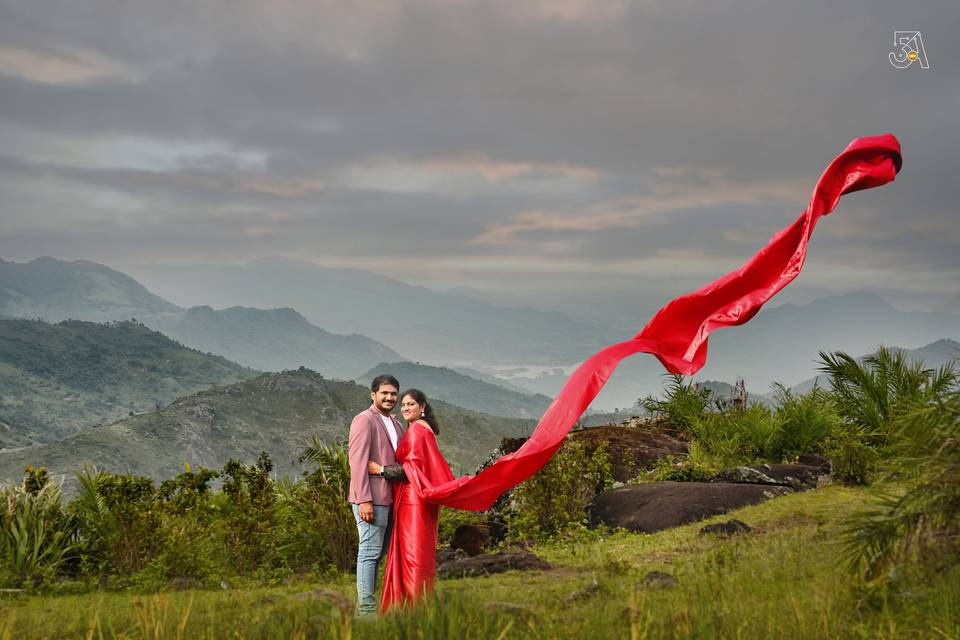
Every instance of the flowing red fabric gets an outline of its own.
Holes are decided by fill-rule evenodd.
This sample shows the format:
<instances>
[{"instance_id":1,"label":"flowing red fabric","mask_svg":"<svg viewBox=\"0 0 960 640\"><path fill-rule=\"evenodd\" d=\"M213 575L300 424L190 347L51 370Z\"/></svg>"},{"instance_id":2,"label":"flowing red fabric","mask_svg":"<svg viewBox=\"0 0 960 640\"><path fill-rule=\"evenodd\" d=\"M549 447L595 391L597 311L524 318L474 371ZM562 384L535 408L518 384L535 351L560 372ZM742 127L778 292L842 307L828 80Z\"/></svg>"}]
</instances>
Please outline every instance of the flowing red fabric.
<instances>
[{"instance_id":1,"label":"flowing red fabric","mask_svg":"<svg viewBox=\"0 0 960 640\"><path fill-rule=\"evenodd\" d=\"M432 592L435 575L435 558L438 534L439 506L426 501L424 497L430 490L453 480L452 472L439 450L434 433L425 423L418 421L409 426L396 451L396 459L403 467L409 481L395 484L392 529L384 577L381 610L385 612L393 606L409 604Z\"/></svg>"},{"instance_id":2,"label":"flowing red fabric","mask_svg":"<svg viewBox=\"0 0 960 640\"><path fill-rule=\"evenodd\" d=\"M792 224L778 233L744 265L696 291L679 297L664 306L633 339L606 347L588 359L575 370L541 419L528 441L515 453L505 455L476 476L464 476L425 490L422 497L431 503L469 510L482 511L488 509L502 493L531 476L545 464L560 446L572 426L591 403L621 360L638 352L654 354L670 373L692 375L706 363L708 335L718 328L743 324L752 318L768 300L798 275L804 263L808 242L817 220L832 211L843 194L883 185L893 180L902 164L899 142L892 134L880 136L857 138L829 165L817 183L806 211Z\"/></svg>"}]
</instances>

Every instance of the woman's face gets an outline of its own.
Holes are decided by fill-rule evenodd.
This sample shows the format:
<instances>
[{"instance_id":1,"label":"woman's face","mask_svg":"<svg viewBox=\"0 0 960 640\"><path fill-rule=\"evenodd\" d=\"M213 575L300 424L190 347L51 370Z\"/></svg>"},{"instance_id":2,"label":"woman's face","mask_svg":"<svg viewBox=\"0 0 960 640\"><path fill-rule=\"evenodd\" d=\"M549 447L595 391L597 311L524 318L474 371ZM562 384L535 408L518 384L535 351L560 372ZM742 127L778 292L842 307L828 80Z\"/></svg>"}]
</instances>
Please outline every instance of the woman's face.
<instances>
[{"instance_id":1,"label":"woman's face","mask_svg":"<svg viewBox=\"0 0 960 640\"><path fill-rule=\"evenodd\" d=\"M412 422L420 418L423 412L423 406L417 403L415 399L409 395L405 395L402 399L401 404L401 414L407 422Z\"/></svg>"}]
</instances>

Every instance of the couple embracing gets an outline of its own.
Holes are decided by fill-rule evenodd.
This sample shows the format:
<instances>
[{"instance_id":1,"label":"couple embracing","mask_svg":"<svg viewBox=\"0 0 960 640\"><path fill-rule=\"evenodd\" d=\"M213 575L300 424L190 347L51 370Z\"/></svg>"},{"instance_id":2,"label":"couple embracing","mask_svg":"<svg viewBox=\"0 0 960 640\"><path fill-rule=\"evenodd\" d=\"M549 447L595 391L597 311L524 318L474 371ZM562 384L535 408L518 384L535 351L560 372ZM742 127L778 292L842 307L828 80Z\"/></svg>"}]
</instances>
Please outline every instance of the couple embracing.
<instances>
[{"instance_id":1,"label":"couple embracing","mask_svg":"<svg viewBox=\"0 0 960 640\"><path fill-rule=\"evenodd\" d=\"M401 394L398 379L389 375L379 375L371 383L372 406L355 417L351 423L349 439L349 459L351 475L349 496L359 533L357 568L357 615L375 614L377 608L374 596L379 561L385 554L387 558L380 609L385 612L393 606L411 603L431 591L435 575L435 558L440 507L423 499L425 489L453 480L450 468L439 451L436 439L439 429L431 407L422 391L410 388ZM405 425L391 414L398 401Z\"/></svg>"}]
</instances>

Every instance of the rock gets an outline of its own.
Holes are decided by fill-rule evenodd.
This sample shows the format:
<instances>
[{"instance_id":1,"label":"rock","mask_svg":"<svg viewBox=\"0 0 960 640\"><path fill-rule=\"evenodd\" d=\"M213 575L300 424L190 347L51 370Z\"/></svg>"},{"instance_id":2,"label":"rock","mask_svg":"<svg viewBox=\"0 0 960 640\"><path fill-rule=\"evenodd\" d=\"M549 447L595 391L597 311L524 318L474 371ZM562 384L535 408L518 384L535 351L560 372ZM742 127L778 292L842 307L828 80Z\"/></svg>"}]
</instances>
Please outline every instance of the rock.
<instances>
[{"instance_id":1,"label":"rock","mask_svg":"<svg viewBox=\"0 0 960 640\"><path fill-rule=\"evenodd\" d=\"M645 426L609 425L608 426L590 427L571 433L570 438L595 447L605 444L611 460L614 480L622 482L635 478L642 471L653 468L659 459L671 456L688 456L688 447L686 443L666 434L655 431Z\"/></svg>"},{"instance_id":2,"label":"rock","mask_svg":"<svg viewBox=\"0 0 960 640\"><path fill-rule=\"evenodd\" d=\"M591 510L592 523L639 532L651 533L721 514L734 509L762 502L767 499L791 493L791 488L775 485L722 483L669 482L658 482L629 485L604 493L595 500Z\"/></svg>"},{"instance_id":3,"label":"rock","mask_svg":"<svg viewBox=\"0 0 960 640\"><path fill-rule=\"evenodd\" d=\"M656 571L651 571L641 580L641 585L648 588L673 588L679 586L679 581L672 575L664 572Z\"/></svg>"},{"instance_id":4,"label":"rock","mask_svg":"<svg viewBox=\"0 0 960 640\"><path fill-rule=\"evenodd\" d=\"M436 566L438 567L445 563L458 559L468 557L466 553L461 549L446 548L438 551L436 555Z\"/></svg>"},{"instance_id":5,"label":"rock","mask_svg":"<svg viewBox=\"0 0 960 640\"><path fill-rule=\"evenodd\" d=\"M714 534L723 537L727 537L752 531L752 527L741 521L736 519L732 519L728 521L705 526L700 529L700 535L705 535Z\"/></svg>"},{"instance_id":6,"label":"rock","mask_svg":"<svg viewBox=\"0 0 960 640\"><path fill-rule=\"evenodd\" d=\"M765 464L754 468L784 486L788 486L798 490L817 488L819 478L822 474L820 467L800 464Z\"/></svg>"},{"instance_id":7,"label":"rock","mask_svg":"<svg viewBox=\"0 0 960 640\"><path fill-rule=\"evenodd\" d=\"M765 484L778 485L782 483L768 476L756 468L741 466L725 469L719 472L708 481L713 482L740 483L755 484Z\"/></svg>"},{"instance_id":8,"label":"rock","mask_svg":"<svg viewBox=\"0 0 960 640\"><path fill-rule=\"evenodd\" d=\"M464 577L488 575L514 570L544 570L552 568L550 564L534 554L524 551L516 551L457 558L443 563L437 567L437 576L441 578L460 578Z\"/></svg>"},{"instance_id":9,"label":"rock","mask_svg":"<svg viewBox=\"0 0 960 640\"><path fill-rule=\"evenodd\" d=\"M820 467L797 464L765 464L752 467L736 467L720 471L709 481L719 482L776 485L789 487L799 491L817 487L822 472Z\"/></svg>"},{"instance_id":10,"label":"rock","mask_svg":"<svg viewBox=\"0 0 960 640\"><path fill-rule=\"evenodd\" d=\"M454 549L460 549L470 556L475 556L484 552L490 544L491 537L489 528L485 526L472 524L463 524L456 529L453 535L450 546Z\"/></svg>"}]
</instances>

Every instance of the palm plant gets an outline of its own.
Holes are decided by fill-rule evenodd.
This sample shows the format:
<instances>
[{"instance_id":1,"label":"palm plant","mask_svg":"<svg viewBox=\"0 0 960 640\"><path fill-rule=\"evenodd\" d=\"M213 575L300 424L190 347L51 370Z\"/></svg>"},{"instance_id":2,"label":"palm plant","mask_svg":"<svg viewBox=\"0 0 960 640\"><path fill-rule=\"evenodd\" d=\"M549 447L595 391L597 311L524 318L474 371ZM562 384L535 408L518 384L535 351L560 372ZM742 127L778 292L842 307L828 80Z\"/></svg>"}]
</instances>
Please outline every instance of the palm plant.
<instances>
[{"instance_id":1,"label":"palm plant","mask_svg":"<svg viewBox=\"0 0 960 640\"><path fill-rule=\"evenodd\" d=\"M903 351L881 347L877 352L864 358L862 363L843 352L828 353L821 351L819 355L821 362L820 370L829 376L837 411L848 423L859 427L869 434L873 444L886 445L891 442L891 421L907 407L934 401L957 388L958 378L956 370L949 364L935 370L927 368L920 362L910 362Z\"/></svg>"},{"instance_id":2,"label":"palm plant","mask_svg":"<svg viewBox=\"0 0 960 640\"><path fill-rule=\"evenodd\" d=\"M341 442L331 443L325 443L314 435L308 443L300 452L299 459L300 463L307 462L317 466L314 474L321 483L335 489L337 493L345 502L348 498L350 477L349 457L345 444Z\"/></svg>"},{"instance_id":3,"label":"palm plant","mask_svg":"<svg viewBox=\"0 0 960 640\"><path fill-rule=\"evenodd\" d=\"M709 403L710 393L709 389L699 387L695 382L685 383L682 375L672 374L666 390L664 400L660 400L651 396L642 399L638 402L646 411L665 420L671 426L683 432L689 431L696 421L702 417L706 411Z\"/></svg>"},{"instance_id":4,"label":"palm plant","mask_svg":"<svg viewBox=\"0 0 960 640\"><path fill-rule=\"evenodd\" d=\"M18 485L0 488L0 555L7 571L14 579L17 586L21 586L28 578L39 580L61 567L68 558L72 550L69 525L61 510L61 486L44 475L42 484L33 482L37 477L28 467L28 477Z\"/></svg>"},{"instance_id":5,"label":"palm plant","mask_svg":"<svg viewBox=\"0 0 960 640\"><path fill-rule=\"evenodd\" d=\"M884 489L873 506L853 516L844 536L844 552L850 567L855 570L864 570L868 578L876 577L902 561L913 558L925 561L957 561L960 548L960 392L955 392L944 398L929 402L916 402L895 421L895 438L892 450L895 455L890 462L889 478L899 480L900 490Z\"/></svg>"}]
</instances>

